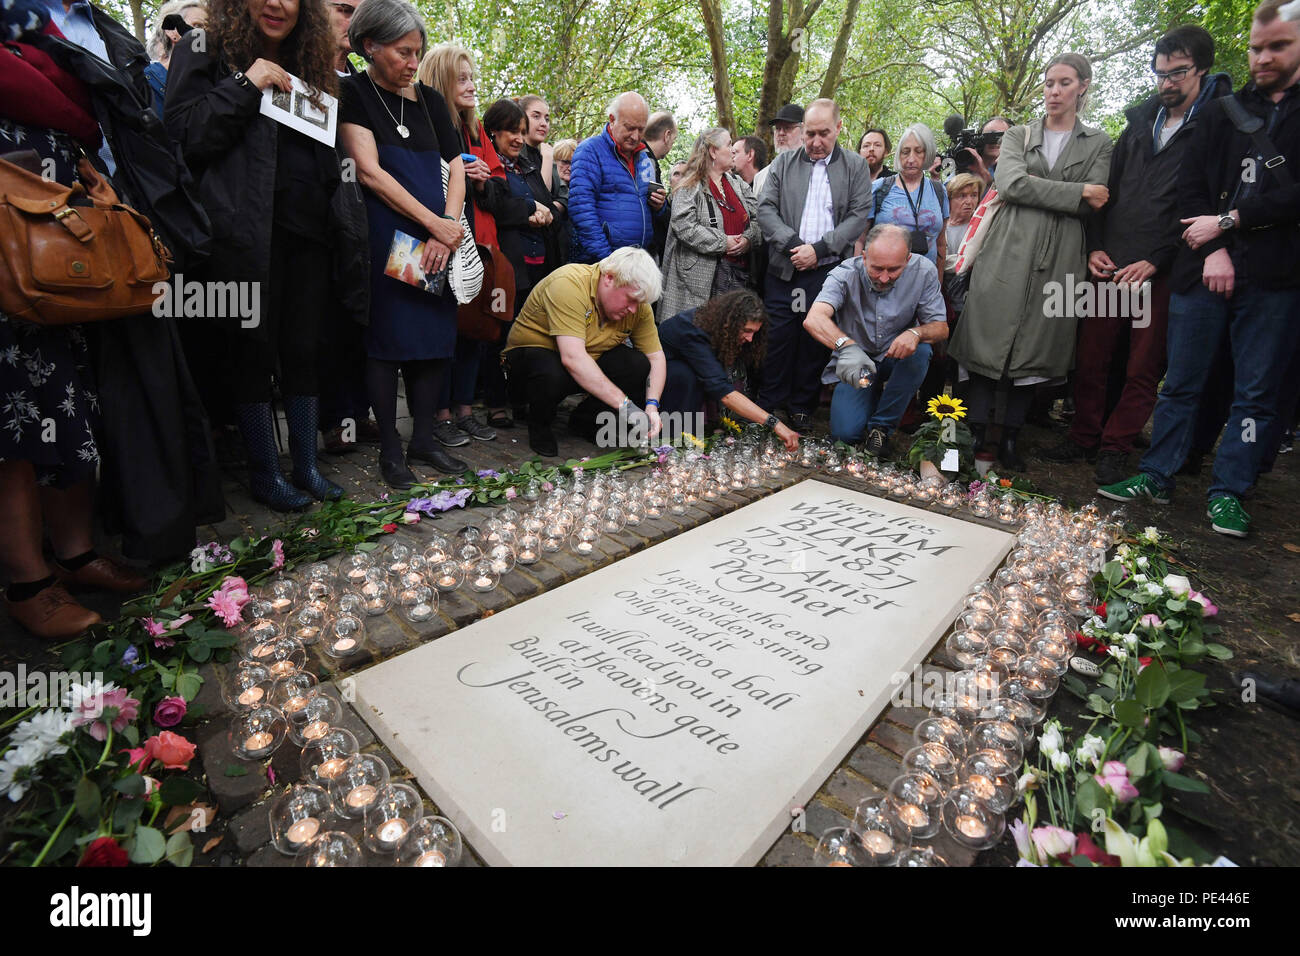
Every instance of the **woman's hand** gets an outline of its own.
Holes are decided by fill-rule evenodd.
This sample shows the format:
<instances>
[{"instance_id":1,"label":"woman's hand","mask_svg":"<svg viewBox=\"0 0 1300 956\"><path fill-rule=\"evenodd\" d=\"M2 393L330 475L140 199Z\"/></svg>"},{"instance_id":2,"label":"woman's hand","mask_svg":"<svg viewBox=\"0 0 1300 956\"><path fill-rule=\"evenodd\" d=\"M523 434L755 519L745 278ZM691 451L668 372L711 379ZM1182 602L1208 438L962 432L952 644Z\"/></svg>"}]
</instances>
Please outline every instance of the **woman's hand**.
<instances>
[{"instance_id":1,"label":"woman's hand","mask_svg":"<svg viewBox=\"0 0 1300 956\"><path fill-rule=\"evenodd\" d=\"M725 251L725 255L734 256L744 254L749 248L749 240L743 235L727 236L727 246Z\"/></svg>"},{"instance_id":2,"label":"woman's hand","mask_svg":"<svg viewBox=\"0 0 1300 956\"><path fill-rule=\"evenodd\" d=\"M1098 210L1105 206L1109 199L1109 191L1107 186L1094 184L1086 184L1083 190L1082 197L1094 210Z\"/></svg>"},{"instance_id":3,"label":"woman's hand","mask_svg":"<svg viewBox=\"0 0 1300 956\"><path fill-rule=\"evenodd\" d=\"M245 72L245 76L260 90L266 90L275 87L285 92L289 92L293 89L290 74L277 64L264 58L258 58Z\"/></svg>"},{"instance_id":4,"label":"woman's hand","mask_svg":"<svg viewBox=\"0 0 1300 956\"><path fill-rule=\"evenodd\" d=\"M474 161L464 163L465 174L467 179L477 184L482 183L491 178L487 163L477 156Z\"/></svg>"},{"instance_id":5,"label":"woman's hand","mask_svg":"<svg viewBox=\"0 0 1300 956\"><path fill-rule=\"evenodd\" d=\"M783 423L778 423L774 430L775 435L784 445L787 451L793 452L798 450L800 435L788 426Z\"/></svg>"},{"instance_id":6,"label":"woman's hand","mask_svg":"<svg viewBox=\"0 0 1300 956\"><path fill-rule=\"evenodd\" d=\"M465 236L460 223L438 216L429 223L428 230L432 239L451 249L457 248Z\"/></svg>"},{"instance_id":7,"label":"woman's hand","mask_svg":"<svg viewBox=\"0 0 1300 956\"><path fill-rule=\"evenodd\" d=\"M1089 270L1093 277L1101 281L1109 281L1118 268L1105 251L1101 250L1095 250L1089 254L1088 261Z\"/></svg>"},{"instance_id":8,"label":"woman's hand","mask_svg":"<svg viewBox=\"0 0 1300 956\"><path fill-rule=\"evenodd\" d=\"M427 275L433 275L440 271L446 266L452 251L444 244L431 237L426 242L421 261L421 267Z\"/></svg>"},{"instance_id":9,"label":"woman's hand","mask_svg":"<svg viewBox=\"0 0 1300 956\"><path fill-rule=\"evenodd\" d=\"M540 228L551 224L553 220L553 215L547 206L535 201L535 208L534 213L530 216L528 221L532 226Z\"/></svg>"}]
</instances>

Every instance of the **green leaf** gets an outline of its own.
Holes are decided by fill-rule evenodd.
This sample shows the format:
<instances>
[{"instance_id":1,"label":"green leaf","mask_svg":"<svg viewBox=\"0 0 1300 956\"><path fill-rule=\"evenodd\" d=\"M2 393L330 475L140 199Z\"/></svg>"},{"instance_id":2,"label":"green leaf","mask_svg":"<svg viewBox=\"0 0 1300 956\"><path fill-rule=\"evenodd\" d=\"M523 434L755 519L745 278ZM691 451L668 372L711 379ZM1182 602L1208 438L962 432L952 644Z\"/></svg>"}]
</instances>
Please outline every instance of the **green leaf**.
<instances>
[{"instance_id":1,"label":"green leaf","mask_svg":"<svg viewBox=\"0 0 1300 956\"><path fill-rule=\"evenodd\" d=\"M1085 825L1090 825L1094 809L1099 808L1106 809L1109 804L1109 799L1105 791L1093 777L1089 776L1076 788L1076 806L1078 815Z\"/></svg>"},{"instance_id":2,"label":"green leaf","mask_svg":"<svg viewBox=\"0 0 1300 956\"><path fill-rule=\"evenodd\" d=\"M1089 858L1081 854L1077 854L1070 858L1071 867L1092 867L1097 866Z\"/></svg>"},{"instance_id":3,"label":"green leaf","mask_svg":"<svg viewBox=\"0 0 1300 956\"><path fill-rule=\"evenodd\" d=\"M122 737L133 749L139 745L139 730L138 726L134 724L130 724L122 731Z\"/></svg>"},{"instance_id":4,"label":"green leaf","mask_svg":"<svg viewBox=\"0 0 1300 956\"><path fill-rule=\"evenodd\" d=\"M163 802L172 805L184 805L192 802L204 791L198 784L188 778L176 776L166 779L160 787L159 794Z\"/></svg>"},{"instance_id":5,"label":"green leaf","mask_svg":"<svg viewBox=\"0 0 1300 956\"><path fill-rule=\"evenodd\" d=\"M75 789L74 801L78 815L87 823L98 822L101 803L101 796L99 786L84 776L78 782Z\"/></svg>"},{"instance_id":6,"label":"green leaf","mask_svg":"<svg viewBox=\"0 0 1300 956\"><path fill-rule=\"evenodd\" d=\"M192 639L199 639L203 637L207 630L207 625L201 620L196 619L189 622L184 627L183 632L186 636Z\"/></svg>"},{"instance_id":7,"label":"green leaf","mask_svg":"<svg viewBox=\"0 0 1300 956\"><path fill-rule=\"evenodd\" d=\"M1102 572L1102 576L1106 583L1113 587L1118 586L1123 577L1124 571L1122 564L1117 561L1109 561L1103 567Z\"/></svg>"},{"instance_id":8,"label":"green leaf","mask_svg":"<svg viewBox=\"0 0 1300 956\"><path fill-rule=\"evenodd\" d=\"M113 827L115 831L122 832L127 830L130 825L140 818L146 805L146 801L140 800L118 800L113 813Z\"/></svg>"},{"instance_id":9,"label":"green leaf","mask_svg":"<svg viewBox=\"0 0 1300 956\"><path fill-rule=\"evenodd\" d=\"M1130 778L1135 780L1143 776L1147 771L1148 749L1146 746L1140 746L1132 753L1126 762Z\"/></svg>"},{"instance_id":10,"label":"green leaf","mask_svg":"<svg viewBox=\"0 0 1300 956\"><path fill-rule=\"evenodd\" d=\"M203 683L203 678L195 672L186 672L179 675L175 683L175 691L187 701L192 701L199 691Z\"/></svg>"},{"instance_id":11,"label":"green leaf","mask_svg":"<svg viewBox=\"0 0 1300 956\"><path fill-rule=\"evenodd\" d=\"M1135 688L1135 698L1145 709L1154 710L1163 706L1169 695L1169 681L1162 667L1155 666L1147 666L1137 677Z\"/></svg>"},{"instance_id":12,"label":"green leaf","mask_svg":"<svg viewBox=\"0 0 1300 956\"><path fill-rule=\"evenodd\" d=\"M1206 675L1197 671L1188 669L1182 669L1168 674L1169 688L1168 699L1177 703L1182 703L1193 700L1203 691L1206 680Z\"/></svg>"},{"instance_id":13,"label":"green leaf","mask_svg":"<svg viewBox=\"0 0 1300 956\"><path fill-rule=\"evenodd\" d=\"M230 647L238 643L238 635L226 631L216 630L208 630L203 639L206 644L215 649Z\"/></svg>"},{"instance_id":14,"label":"green leaf","mask_svg":"<svg viewBox=\"0 0 1300 956\"><path fill-rule=\"evenodd\" d=\"M226 766L224 773L224 776L229 777L241 777L247 775L248 771L245 767L239 765L231 764Z\"/></svg>"},{"instance_id":15,"label":"green leaf","mask_svg":"<svg viewBox=\"0 0 1300 956\"><path fill-rule=\"evenodd\" d=\"M1129 728L1142 728L1145 716L1145 712L1142 706L1136 700L1125 699L1116 702L1113 706L1113 713L1116 720L1123 726Z\"/></svg>"},{"instance_id":16,"label":"green leaf","mask_svg":"<svg viewBox=\"0 0 1300 956\"><path fill-rule=\"evenodd\" d=\"M1210 787L1201 781L1166 770L1163 774L1162 779L1164 784L1173 789L1194 793L1210 793Z\"/></svg>"},{"instance_id":17,"label":"green leaf","mask_svg":"<svg viewBox=\"0 0 1300 956\"><path fill-rule=\"evenodd\" d=\"M1097 694L1092 694L1087 699L1088 706L1096 713L1107 717L1111 715L1111 706L1109 701Z\"/></svg>"},{"instance_id":18,"label":"green leaf","mask_svg":"<svg viewBox=\"0 0 1300 956\"><path fill-rule=\"evenodd\" d=\"M92 660L98 665L102 667L108 665L112 659L112 654L113 640L105 640L96 644L92 652Z\"/></svg>"},{"instance_id":19,"label":"green leaf","mask_svg":"<svg viewBox=\"0 0 1300 956\"><path fill-rule=\"evenodd\" d=\"M1160 816L1163 811L1163 806L1159 801L1147 804L1143 804L1143 811L1149 821L1153 821Z\"/></svg>"},{"instance_id":20,"label":"green leaf","mask_svg":"<svg viewBox=\"0 0 1300 956\"><path fill-rule=\"evenodd\" d=\"M192 864L194 850L192 840L189 833L185 831L179 831L168 838L165 847L166 860L177 867L188 867Z\"/></svg>"},{"instance_id":21,"label":"green leaf","mask_svg":"<svg viewBox=\"0 0 1300 956\"><path fill-rule=\"evenodd\" d=\"M129 850L129 859L133 862L143 864L153 864L162 859L166 851L166 840L161 832L151 827L142 825L137 828L131 842Z\"/></svg>"},{"instance_id":22,"label":"green leaf","mask_svg":"<svg viewBox=\"0 0 1300 956\"><path fill-rule=\"evenodd\" d=\"M130 776L114 781L112 785L115 790L124 795L135 797L142 796L145 791L145 780L139 773L132 773Z\"/></svg>"},{"instance_id":23,"label":"green leaf","mask_svg":"<svg viewBox=\"0 0 1300 956\"><path fill-rule=\"evenodd\" d=\"M201 663L205 662L211 658L212 652L211 646L205 642L200 641L196 641L187 645L186 652L189 657L196 662ZM182 677L190 676L187 674Z\"/></svg>"},{"instance_id":24,"label":"green leaf","mask_svg":"<svg viewBox=\"0 0 1300 956\"><path fill-rule=\"evenodd\" d=\"M1218 660L1229 660L1234 656L1232 651L1225 646L1215 643L1210 643L1205 645L1206 649L1210 656Z\"/></svg>"}]
</instances>

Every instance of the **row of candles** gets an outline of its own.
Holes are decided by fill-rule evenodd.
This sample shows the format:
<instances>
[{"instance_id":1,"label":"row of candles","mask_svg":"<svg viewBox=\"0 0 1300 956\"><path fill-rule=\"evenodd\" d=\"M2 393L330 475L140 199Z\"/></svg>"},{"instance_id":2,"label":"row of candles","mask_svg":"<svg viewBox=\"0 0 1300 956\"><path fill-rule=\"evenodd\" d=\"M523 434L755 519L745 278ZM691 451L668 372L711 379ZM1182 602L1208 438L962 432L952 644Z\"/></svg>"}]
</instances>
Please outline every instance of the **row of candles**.
<instances>
[{"instance_id":1,"label":"row of candles","mask_svg":"<svg viewBox=\"0 0 1300 956\"><path fill-rule=\"evenodd\" d=\"M1056 504L1031 503L1021 507L1018 543L994 578L970 589L945 645L948 658L961 669L950 677L928 714L914 729L914 745L903 757L899 773L883 797L866 798L857 806L851 826L825 830L813 854L816 864L834 866L946 866L932 846L921 845L945 830L958 845L978 851L994 846L1005 833L1007 812L1021 799L1017 787L1020 765L1074 652L1079 618L1092 612L1092 573L1099 550L1103 554L1117 532L1092 505L1073 513Z\"/></svg>"}]
</instances>

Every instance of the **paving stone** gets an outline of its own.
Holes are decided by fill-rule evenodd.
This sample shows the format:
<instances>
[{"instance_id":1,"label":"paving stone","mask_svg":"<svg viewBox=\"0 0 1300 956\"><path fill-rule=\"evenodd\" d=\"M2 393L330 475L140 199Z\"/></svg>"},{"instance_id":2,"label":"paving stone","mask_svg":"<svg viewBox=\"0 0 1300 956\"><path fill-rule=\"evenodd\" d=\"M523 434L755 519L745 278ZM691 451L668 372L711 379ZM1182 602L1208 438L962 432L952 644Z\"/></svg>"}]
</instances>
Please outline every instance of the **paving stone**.
<instances>
[{"instance_id":1,"label":"paving stone","mask_svg":"<svg viewBox=\"0 0 1300 956\"><path fill-rule=\"evenodd\" d=\"M846 765L883 790L887 790L888 786L901 771L901 766L899 758L872 743L868 742L862 744L851 753Z\"/></svg>"},{"instance_id":2,"label":"paving stone","mask_svg":"<svg viewBox=\"0 0 1300 956\"><path fill-rule=\"evenodd\" d=\"M261 801L242 811L231 820L227 833L234 841L236 847L241 854L248 855L258 848L270 842L271 838L269 812L275 801L274 798Z\"/></svg>"},{"instance_id":3,"label":"paving stone","mask_svg":"<svg viewBox=\"0 0 1300 956\"><path fill-rule=\"evenodd\" d=\"M199 730L195 739L211 793L217 801L220 812L225 816L252 803L269 785L262 763L250 763L237 758L230 748L228 737L228 722L223 720L210 721ZM226 776L227 767L243 768L244 775Z\"/></svg>"},{"instance_id":4,"label":"paving stone","mask_svg":"<svg viewBox=\"0 0 1300 956\"><path fill-rule=\"evenodd\" d=\"M884 717L870 733L868 739L877 743L901 757L914 745L909 731L887 721L891 711L887 710Z\"/></svg>"},{"instance_id":5,"label":"paving stone","mask_svg":"<svg viewBox=\"0 0 1300 956\"><path fill-rule=\"evenodd\" d=\"M572 580L585 574L593 569L593 565L567 551L560 551L548 556L548 561L564 574L566 580Z\"/></svg>"},{"instance_id":6,"label":"paving stone","mask_svg":"<svg viewBox=\"0 0 1300 956\"><path fill-rule=\"evenodd\" d=\"M405 630L414 632L416 642L423 643L438 638L453 630L453 624L448 619L436 614L431 620L419 623L400 621L399 625Z\"/></svg>"},{"instance_id":7,"label":"paving stone","mask_svg":"<svg viewBox=\"0 0 1300 956\"><path fill-rule=\"evenodd\" d=\"M479 592L467 591L466 597L479 606L480 610L477 619L482 617L485 612L498 612L516 603L515 597L507 590L498 586L487 592Z\"/></svg>"},{"instance_id":8,"label":"paving stone","mask_svg":"<svg viewBox=\"0 0 1300 956\"><path fill-rule=\"evenodd\" d=\"M851 826L852 821L819 799L813 799L805 809L804 820L804 825L808 834L817 839L828 829L836 827L847 827Z\"/></svg>"},{"instance_id":9,"label":"paving stone","mask_svg":"<svg viewBox=\"0 0 1300 956\"><path fill-rule=\"evenodd\" d=\"M390 611L388 615L369 618L366 622L366 633L367 639L381 656L389 656L416 644L415 638L404 632Z\"/></svg>"},{"instance_id":10,"label":"paving stone","mask_svg":"<svg viewBox=\"0 0 1300 956\"><path fill-rule=\"evenodd\" d=\"M559 586L565 582L565 576L563 572L547 559L543 559L534 564L526 567L522 572L540 584L540 590L544 592Z\"/></svg>"},{"instance_id":11,"label":"paving stone","mask_svg":"<svg viewBox=\"0 0 1300 956\"><path fill-rule=\"evenodd\" d=\"M198 673L204 679L199 692L191 703L189 710L209 719L227 717L232 713L223 696L226 667L209 662L200 666Z\"/></svg>"},{"instance_id":12,"label":"paving stone","mask_svg":"<svg viewBox=\"0 0 1300 956\"><path fill-rule=\"evenodd\" d=\"M251 854L244 863L248 867L292 867L296 865L296 858L287 856L281 853L268 843Z\"/></svg>"},{"instance_id":13,"label":"paving stone","mask_svg":"<svg viewBox=\"0 0 1300 956\"><path fill-rule=\"evenodd\" d=\"M482 609L458 589L449 593L439 594L439 611L454 623L457 628L462 627L481 617Z\"/></svg>"},{"instance_id":14,"label":"paving stone","mask_svg":"<svg viewBox=\"0 0 1300 956\"><path fill-rule=\"evenodd\" d=\"M539 593L542 589L541 584L534 578L523 573L524 568L518 565L512 571L502 576L498 589L506 593L513 599L510 603L517 603Z\"/></svg>"},{"instance_id":15,"label":"paving stone","mask_svg":"<svg viewBox=\"0 0 1300 956\"><path fill-rule=\"evenodd\" d=\"M758 865L768 867L808 867L813 865L813 852L815 841L810 843L791 833L786 833L781 837L762 859Z\"/></svg>"},{"instance_id":16,"label":"paving stone","mask_svg":"<svg viewBox=\"0 0 1300 956\"><path fill-rule=\"evenodd\" d=\"M977 856L976 852L957 843L942 827L936 837L918 843L930 846L952 867L968 867L973 865Z\"/></svg>"},{"instance_id":17,"label":"paving stone","mask_svg":"<svg viewBox=\"0 0 1300 956\"><path fill-rule=\"evenodd\" d=\"M911 729L915 728L918 723L929 716L929 711L922 707L911 707L893 706L887 712L888 719L904 725Z\"/></svg>"}]
</instances>

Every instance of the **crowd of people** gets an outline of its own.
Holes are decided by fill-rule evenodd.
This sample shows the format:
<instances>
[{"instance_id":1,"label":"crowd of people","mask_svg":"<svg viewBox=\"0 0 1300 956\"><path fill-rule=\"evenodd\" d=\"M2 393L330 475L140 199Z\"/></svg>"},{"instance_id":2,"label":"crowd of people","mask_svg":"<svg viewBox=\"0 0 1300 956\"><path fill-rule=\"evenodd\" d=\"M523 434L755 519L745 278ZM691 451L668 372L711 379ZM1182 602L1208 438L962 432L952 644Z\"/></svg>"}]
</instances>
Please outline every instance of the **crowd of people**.
<instances>
[{"instance_id":1,"label":"crowd of people","mask_svg":"<svg viewBox=\"0 0 1300 956\"><path fill-rule=\"evenodd\" d=\"M431 44L425 20L407 0L172 0L158 11L149 49L86 0L14 0L4 8L6 88L25 90L0 107L5 176L36 167L74 192L103 173L173 248L173 270L213 286L255 288L256 313L176 323L177 314L82 325L34 324L0 313L0 518L9 610L34 634L65 637L94 622L63 584L133 590L144 580L94 551L95 477L120 493L99 496L130 557L153 561L189 550L195 523L221 511L211 438L214 427L239 430L254 498L285 512L344 494L319 471L318 450L344 455L374 441L384 482L401 491L421 480L412 465L451 475L467 468L451 451L521 425L537 455L557 455L556 418L566 397L582 393L567 426L588 440L655 441L718 413L762 424L793 450L830 392L829 435L882 455L917 403L949 389L965 398L978 447L994 438L1002 466L1023 468L1018 431L1049 400L1064 396L1075 409L1067 438L1039 452L1050 461L1095 460L1101 495L1161 502L1218 442L1208 507L1215 531L1242 536L1250 524L1240 502L1290 439L1300 393L1300 193L1291 172L1300 158L1300 34L1276 0L1263 0L1251 18L1250 79L1235 94L1227 74L1213 73L1214 41L1200 26L1177 26L1154 45L1155 93L1131 109L1118 142L1081 118L1094 77L1086 56L1062 52L1045 67L1042 106L1023 124L996 115L979 126L978 147L945 156L923 122L895 132L867 124L853 151L839 144L846 122L833 98L783 106L770 120L770 138L708 128L669 166L679 132L674 116L631 90L614 97L598 134L550 143L551 105L538 93L480 103L473 52L453 43ZM301 117L337 115L333 144L273 118L263 106L265 93ZM281 471L275 399L284 410L292 470ZM1135 477L1129 461L1154 410L1154 431ZM398 430L399 380L413 421L405 448ZM137 477L153 451L164 461L150 488ZM154 407L150 430L125 417ZM1044 304L1064 288L1064 311ZM100 458L106 440L123 464Z\"/></svg>"}]
</instances>

